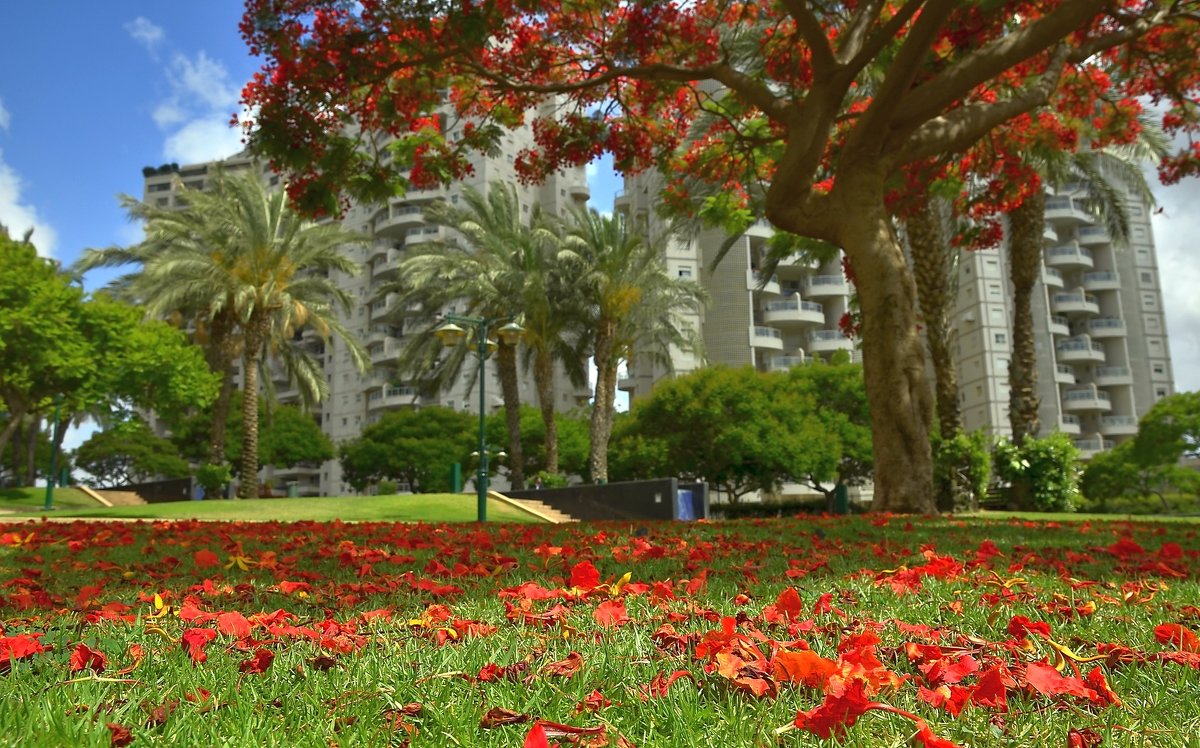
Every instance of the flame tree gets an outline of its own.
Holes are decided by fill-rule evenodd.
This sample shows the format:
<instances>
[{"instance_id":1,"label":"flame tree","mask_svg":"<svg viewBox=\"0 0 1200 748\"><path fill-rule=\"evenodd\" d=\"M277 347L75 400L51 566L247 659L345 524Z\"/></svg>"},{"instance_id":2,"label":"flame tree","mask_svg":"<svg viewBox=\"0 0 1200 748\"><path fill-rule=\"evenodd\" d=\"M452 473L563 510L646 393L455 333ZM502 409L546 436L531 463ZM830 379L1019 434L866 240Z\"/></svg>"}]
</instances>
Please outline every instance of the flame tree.
<instances>
[{"instance_id":1,"label":"flame tree","mask_svg":"<svg viewBox=\"0 0 1200 748\"><path fill-rule=\"evenodd\" d=\"M468 174L470 152L493 149L506 130L531 124L536 144L516 159L520 175L531 182L609 151L623 173L661 167L674 178L663 201L670 209L697 212L733 231L761 210L778 229L842 246L854 267L862 308L864 366L873 422L877 510L934 512L929 441L933 405L917 328L914 287L886 205L889 194L903 188L908 167L966 151L996 128L1035 111L1067 108L1091 118L1111 102L1138 96L1158 98L1166 130L1197 132L1197 62L1193 42L1200 30L1200 0L930 0L841 2L688 0L247 0L242 35L265 65L244 90L243 102L257 111L249 131L250 146L292 177L291 195L303 209L336 211L341 190L370 201ZM1166 177L1196 173L1199 143L1164 161ZM1114 87L1103 95L1090 81L1105 75ZM719 191L694 189L699 182L726 187Z\"/></svg>"}]
</instances>

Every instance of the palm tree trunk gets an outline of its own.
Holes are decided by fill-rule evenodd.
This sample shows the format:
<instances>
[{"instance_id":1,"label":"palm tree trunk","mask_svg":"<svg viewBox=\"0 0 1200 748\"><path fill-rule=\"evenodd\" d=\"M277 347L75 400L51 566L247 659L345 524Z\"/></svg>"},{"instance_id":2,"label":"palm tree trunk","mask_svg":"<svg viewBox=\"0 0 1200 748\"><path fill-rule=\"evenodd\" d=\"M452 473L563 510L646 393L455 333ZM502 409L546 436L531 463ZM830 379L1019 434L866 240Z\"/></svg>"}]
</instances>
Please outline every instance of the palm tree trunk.
<instances>
[{"instance_id":1,"label":"palm tree trunk","mask_svg":"<svg viewBox=\"0 0 1200 748\"><path fill-rule=\"evenodd\" d=\"M242 359L243 401L243 438L238 493L239 498L256 498L258 491L258 415L257 382L258 364L264 342L269 330L270 318L264 313L259 312L254 315L247 326L245 334L245 346Z\"/></svg>"},{"instance_id":2,"label":"palm tree trunk","mask_svg":"<svg viewBox=\"0 0 1200 748\"><path fill-rule=\"evenodd\" d=\"M216 399L212 405L212 417L208 453L208 462L213 465L225 465L226 427L234 385L232 370L232 365L236 357L235 341L233 337L233 330L228 321L228 315L219 315L212 323L206 356L211 370L222 376L222 383Z\"/></svg>"},{"instance_id":3,"label":"palm tree trunk","mask_svg":"<svg viewBox=\"0 0 1200 748\"><path fill-rule=\"evenodd\" d=\"M607 482L608 446L613 424L613 405L615 397L617 363L613 354L614 342L611 322L603 320L597 325L594 358L597 369L597 375L590 426L590 450L589 465L592 482L603 483Z\"/></svg>"},{"instance_id":4,"label":"palm tree trunk","mask_svg":"<svg viewBox=\"0 0 1200 748\"><path fill-rule=\"evenodd\" d=\"M1039 187L1019 206L1010 213L1010 277L1013 287L1013 355L1009 366L1010 398L1009 416L1015 445L1021 445L1027 437L1035 437L1039 430L1039 398L1037 392L1037 364L1031 304L1032 293L1041 269L1045 211L1045 199L1043 191Z\"/></svg>"},{"instance_id":5,"label":"palm tree trunk","mask_svg":"<svg viewBox=\"0 0 1200 748\"><path fill-rule=\"evenodd\" d=\"M496 365L504 403L508 437L508 447L510 470L509 475L511 486L514 490L522 490L525 484L524 459L521 441L520 418L520 400L517 369L516 347L501 342L497 354Z\"/></svg>"},{"instance_id":6,"label":"palm tree trunk","mask_svg":"<svg viewBox=\"0 0 1200 748\"><path fill-rule=\"evenodd\" d=\"M963 429L957 389L957 374L955 362L950 349L950 331L948 316L953 280L953 251L946 240L942 218L931 198L926 198L916 212L908 218L906 223L919 304L925 324L925 338L935 376L935 402L940 432L943 438L950 438Z\"/></svg>"},{"instance_id":7,"label":"palm tree trunk","mask_svg":"<svg viewBox=\"0 0 1200 748\"><path fill-rule=\"evenodd\" d=\"M539 404L545 429L546 472L553 475L558 473L559 468L557 432L555 417L553 360L550 351L535 351L534 366L534 378L539 400Z\"/></svg>"}]
</instances>

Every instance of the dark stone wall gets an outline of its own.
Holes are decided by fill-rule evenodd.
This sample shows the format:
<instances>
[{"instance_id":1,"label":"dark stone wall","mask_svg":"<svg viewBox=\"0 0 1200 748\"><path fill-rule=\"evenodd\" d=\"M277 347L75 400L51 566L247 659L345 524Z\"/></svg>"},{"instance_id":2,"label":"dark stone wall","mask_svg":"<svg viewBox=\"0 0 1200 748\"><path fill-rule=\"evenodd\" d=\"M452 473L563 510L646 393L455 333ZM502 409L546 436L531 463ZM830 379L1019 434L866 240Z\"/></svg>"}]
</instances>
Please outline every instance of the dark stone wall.
<instances>
[{"instance_id":1,"label":"dark stone wall","mask_svg":"<svg viewBox=\"0 0 1200 748\"><path fill-rule=\"evenodd\" d=\"M681 484L674 478L600 484L588 484L551 489L532 489L504 492L513 498L538 500L579 520L661 519L668 520L677 518L677 493L680 488L693 490L693 516L697 518L707 517L707 493L705 484Z\"/></svg>"},{"instance_id":2,"label":"dark stone wall","mask_svg":"<svg viewBox=\"0 0 1200 748\"><path fill-rule=\"evenodd\" d=\"M142 483L117 487L112 490L128 491L136 493L148 503L161 503L179 501L186 501L192 499L192 478L186 478L175 479Z\"/></svg>"}]
</instances>

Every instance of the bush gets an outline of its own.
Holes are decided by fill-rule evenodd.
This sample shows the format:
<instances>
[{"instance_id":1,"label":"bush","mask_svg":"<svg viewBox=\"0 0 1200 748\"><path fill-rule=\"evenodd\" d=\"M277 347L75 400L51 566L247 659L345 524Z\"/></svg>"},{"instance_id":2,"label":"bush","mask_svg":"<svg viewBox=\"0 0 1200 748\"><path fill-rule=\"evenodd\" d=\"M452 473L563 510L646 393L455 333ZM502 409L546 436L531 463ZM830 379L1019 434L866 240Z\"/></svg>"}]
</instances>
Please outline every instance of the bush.
<instances>
[{"instance_id":1,"label":"bush","mask_svg":"<svg viewBox=\"0 0 1200 748\"><path fill-rule=\"evenodd\" d=\"M557 473L552 473L542 470L537 473L534 477L534 485L540 485L541 488L563 488L568 486L568 479L565 475Z\"/></svg>"},{"instance_id":2,"label":"bush","mask_svg":"<svg viewBox=\"0 0 1200 748\"><path fill-rule=\"evenodd\" d=\"M204 488L205 498L224 498L224 489L231 479L231 472L228 465L216 465L209 463L204 463L197 468L195 474L196 481Z\"/></svg>"},{"instance_id":3,"label":"bush","mask_svg":"<svg viewBox=\"0 0 1200 748\"><path fill-rule=\"evenodd\" d=\"M1020 448L1007 439L1000 440L994 449L993 463L996 476L1012 485L1014 497L1019 509L1066 512L1074 511L1079 495L1079 482L1078 451L1067 434L1057 432L1041 439L1028 438Z\"/></svg>"},{"instance_id":4,"label":"bush","mask_svg":"<svg viewBox=\"0 0 1200 748\"><path fill-rule=\"evenodd\" d=\"M947 441L936 437L933 445L935 486L939 495L951 498L947 506L938 506L942 511L975 511L986 497L992 477L993 468L989 437L980 429L970 434L959 433Z\"/></svg>"},{"instance_id":5,"label":"bush","mask_svg":"<svg viewBox=\"0 0 1200 748\"><path fill-rule=\"evenodd\" d=\"M389 495L394 495L398 493L398 485L395 481L383 480L376 485L376 495L382 496Z\"/></svg>"}]
</instances>

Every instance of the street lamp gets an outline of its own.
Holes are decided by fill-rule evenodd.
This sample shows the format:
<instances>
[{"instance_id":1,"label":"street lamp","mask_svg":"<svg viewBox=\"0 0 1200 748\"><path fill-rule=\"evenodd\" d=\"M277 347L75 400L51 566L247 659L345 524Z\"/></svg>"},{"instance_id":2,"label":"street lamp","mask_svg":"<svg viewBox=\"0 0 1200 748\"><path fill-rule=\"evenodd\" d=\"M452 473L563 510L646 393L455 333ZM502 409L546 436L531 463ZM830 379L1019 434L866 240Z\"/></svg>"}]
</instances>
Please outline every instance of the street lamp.
<instances>
[{"instance_id":1,"label":"street lamp","mask_svg":"<svg viewBox=\"0 0 1200 748\"><path fill-rule=\"evenodd\" d=\"M497 347L497 343L489 337L489 329L500 323L505 323L495 331L503 343L515 346L525 330L510 317L490 318L447 314L442 318L447 322L433 332L447 348L455 347L465 341L478 362L479 398L479 417L478 440L479 467L476 478L477 498L477 518L480 523L486 521L486 511L488 476L488 459L485 432L486 403L485 398L485 362Z\"/></svg>"}]
</instances>

